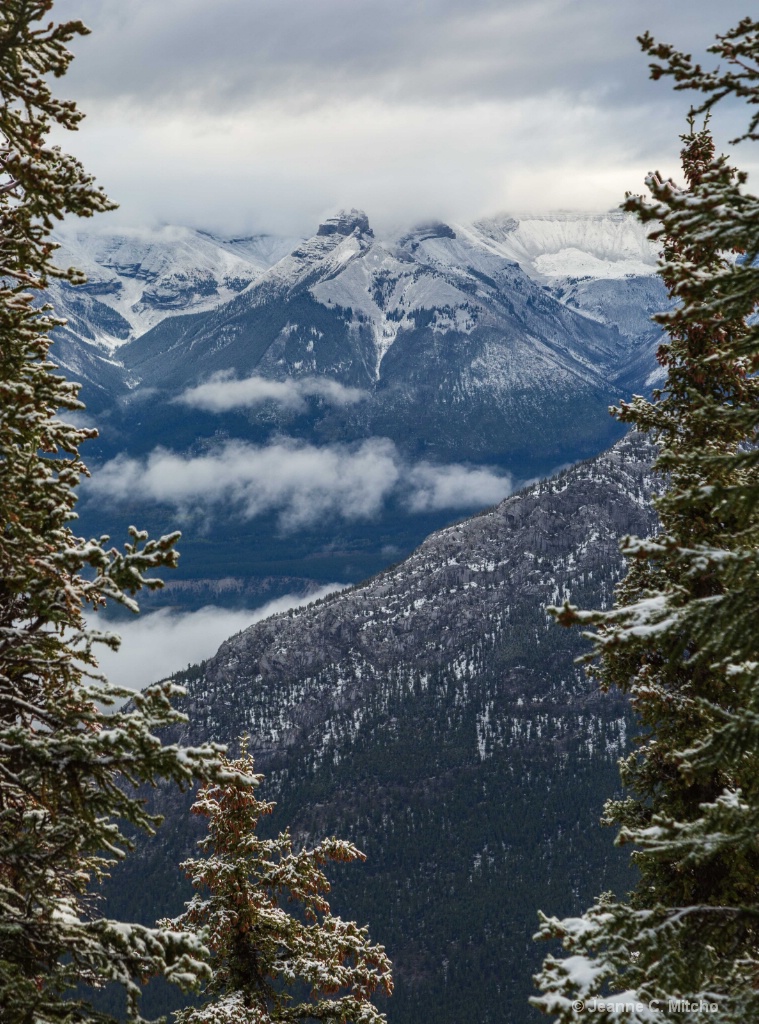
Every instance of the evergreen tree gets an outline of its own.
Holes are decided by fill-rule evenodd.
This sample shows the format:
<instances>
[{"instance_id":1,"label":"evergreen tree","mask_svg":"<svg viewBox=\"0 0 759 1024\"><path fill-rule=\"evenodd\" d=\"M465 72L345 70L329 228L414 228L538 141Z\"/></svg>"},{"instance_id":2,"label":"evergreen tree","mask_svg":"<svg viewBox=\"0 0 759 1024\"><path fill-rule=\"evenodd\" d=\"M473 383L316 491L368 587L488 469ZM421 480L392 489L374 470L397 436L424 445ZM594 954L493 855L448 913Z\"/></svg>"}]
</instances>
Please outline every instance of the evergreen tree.
<instances>
[{"instance_id":1,"label":"evergreen tree","mask_svg":"<svg viewBox=\"0 0 759 1024\"><path fill-rule=\"evenodd\" d=\"M108 537L87 541L71 532L76 486L86 471L77 449L94 431L64 422L59 413L81 409L75 384L65 382L48 358L50 331L60 324L39 296L54 274L76 284L82 276L53 267L52 226L67 214L88 216L112 205L76 160L47 142L51 126L75 130L82 116L73 103L54 98L49 81L64 74L72 57L65 44L87 30L79 22L45 23L52 0L4 0L0 10L0 1001L2 1024L51 1024L103 1017L71 997L72 986L118 981L127 987L131 1017L135 1017L139 977L160 972L192 984L204 970L194 942L165 930L130 926L100 917L87 892L128 847L122 824L149 831L156 825L135 789L159 775L187 785L197 775L208 778L215 770L217 754L209 748L186 750L162 746L154 730L178 719L169 701L178 688L163 683L135 697L132 708L108 714L106 710L131 696L98 676L94 644L118 645L117 636L87 628L85 613L112 600L136 611L135 591L161 585L143 574L175 563L177 533L154 541L134 529L123 551L108 547Z\"/></svg>"},{"instance_id":2,"label":"evergreen tree","mask_svg":"<svg viewBox=\"0 0 759 1024\"><path fill-rule=\"evenodd\" d=\"M650 403L640 396L616 410L621 419L651 433L661 446L656 465L665 481L657 506L662 532L652 539L627 538L622 546L632 565L611 613L586 613L566 604L557 617L565 624L590 623L600 627L594 638L601 683L628 691L643 730L638 749L620 764L628 798L607 804L606 821L620 826L618 843L632 843L640 880L628 903L606 894L579 919L542 919L541 938L560 938L569 956L548 956L536 980L543 993L532 1002L564 1022L580 1020L590 1003L595 1021L704 1021L715 1023L759 1020L759 634L759 448L759 329L752 319L759 299L759 198L745 192L746 177L716 155L709 130L694 130L692 119L682 154L686 188L653 173L646 181L653 200L630 195L625 207L656 226L650 236L663 242L661 273L676 304L671 312L657 316L669 336L658 352L668 378ZM747 19L712 46L728 67L709 74L673 48L642 36L643 49L665 63L653 65L653 76L674 75L676 87L702 90L707 97L691 116L707 113L720 98L733 94L759 104L759 23ZM741 138L756 138L757 114Z\"/></svg>"},{"instance_id":3,"label":"evergreen tree","mask_svg":"<svg viewBox=\"0 0 759 1024\"><path fill-rule=\"evenodd\" d=\"M239 760L223 762L232 780L206 786L199 794L192 811L209 818L208 835L200 844L207 857L188 860L182 865L198 890L208 889L207 897L197 892L180 918L164 923L185 933L202 936L210 947L212 976L206 990L213 998L201 1008L189 1008L176 1014L177 1024L268 1024L272 1022L322 1021L333 1024L378 1024L386 1020L369 1000L377 989L392 994L391 966L382 946L370 945L366 929L332 916L326 895L331 889L322 869L328 860L347 862L365 858L352 843L332 838L295 852L289 832L264 840L255 834L261 816L270 813L274 805L257 799L255 791L263 776L253 774L253 759L243 750ZM297 905L293 911L285 907L285 900Z\"/></svg>"}]
</instances>

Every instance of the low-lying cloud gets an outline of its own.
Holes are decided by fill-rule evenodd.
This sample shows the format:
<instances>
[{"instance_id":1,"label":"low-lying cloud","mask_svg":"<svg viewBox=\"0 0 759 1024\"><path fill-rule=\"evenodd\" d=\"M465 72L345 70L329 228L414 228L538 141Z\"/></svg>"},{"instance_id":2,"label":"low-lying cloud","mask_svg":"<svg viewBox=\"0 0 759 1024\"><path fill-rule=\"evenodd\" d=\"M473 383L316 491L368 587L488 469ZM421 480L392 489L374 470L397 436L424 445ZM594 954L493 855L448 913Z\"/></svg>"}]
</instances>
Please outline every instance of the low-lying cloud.
<instances>
[{"instance_id":1,"label":"low-lying cloud","mask_svg":"<svg viewBox=\"0 0 759 1024\"><path fill-rule=\"evenodd\" d=\"M238 409L253 408L272 401L285 410L295 412L305 411L308 397L319 398L329 405L339 407L355 404L367 397L367 393L360 389L345 386L331 379L314 377L276 381L255 375L242 379L233 379L226 370L200 385L187 390L174 401L184 405L212 412L223 412Z\"/></svg>"},{"instance_id":2,"label":"low-lying cloud","mask_svg":"<svg viewBox=\"0 0 759 1024\"><path fill-rule=\"evenodd\" d=\"M121 646L117 652L102 646L96 650L100 668L112 683L134 690L138 690L187 666L211 657L225 640L256 622L282 611L307 604L342 587L338 584L332 584L321 588L304 597L287 595L253 609L229 610L212 605L190 612L178 612L165 608L127 621L112 622L99 615L90 615L90 625L94 628L115 632L121 636Z\"/></svg>"},{"instance_id":3,"label":"low-lying cloud","mask_svg":"<svg viewBox=\"0 0 759 1024\"><path fill-rule=\"evenodd\" d=\"M502 500L511 490L511 479L497 474L485 467L468 467L460 464L438 465L421 462L412 468L408 477L411 490L406 503L412 512L422 512L471 507L474 495L478 506L492 505Z\"/></svg>"},{"instance_id":4,"label":"low-lying cloud","mask_svg":"<svg viewBox=\"0 0 759 1024\"><path fill-rule=\"evenodd\" d=\"M116 503L144 501L167 505L186 516L198 515L206 519L217 509L231 510L246 520L268 513L277 513L281 530L288 531L321 523L331 517L357 521L375 518L389 501L397 500L412 513L484 507L505 498L512 490L512 477L487 467L407 461L388 438L372 438L358 445L333 445L321 447L286 439L263 446L232 440L202 455L183 455L159 448L140 460L120 455L96 471L86 490L102 501Z\"/></svg>"}]
</instances>

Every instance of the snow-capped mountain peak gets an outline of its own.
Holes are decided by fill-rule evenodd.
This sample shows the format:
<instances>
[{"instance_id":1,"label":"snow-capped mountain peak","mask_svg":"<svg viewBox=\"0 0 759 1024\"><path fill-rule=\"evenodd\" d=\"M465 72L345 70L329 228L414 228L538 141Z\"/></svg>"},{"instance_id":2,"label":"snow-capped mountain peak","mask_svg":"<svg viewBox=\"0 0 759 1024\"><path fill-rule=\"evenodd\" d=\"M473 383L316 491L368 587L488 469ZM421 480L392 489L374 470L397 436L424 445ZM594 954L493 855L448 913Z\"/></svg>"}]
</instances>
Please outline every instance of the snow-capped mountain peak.
<instances>
[{"instance_id":1,"label":"snow-capped mountain peak","mask_svg":"<svg viewBox=\"0 0 759 1024\"><path fill-rule=\"evenodd\" d=\"M656 251L635 219L618 211L604 214L540 214L518 218L504 214L470 224L428 222L387 237L376 238L365 212L350 208L324 220L313 236L304 240L262 234L230 239L190 228L167 226L156 229L122 229L113 233L65 227L55 236L60 246L57 260L61 266L75 265L86 273L89 284L77 289L54 285L56 307L70 318L75 333L110 350L146 332L167 317L216 309L244 292L249 302L270 301L273 295L308 289L319 302L350 308L371 324L375 339L375 373L412 309L446 309L459 327L465 329L488 286L508 283L514 264L540 284L556 290L579 279L593 281L652 276L656 269ZM597 319L597 312L582 309Z\"/></svg>"},{"instance_id":2,"label":"snow-capped mountain peak","mask_svg":"<svg viewBox=\"0 0 759 1024\"><path fill-rule=\"evenodd\" d=\"M86 338L112 349L129 338L141 335L167 316L210 309L228 301L262 275L297 243L297 239L263 235L228 240L203 231L173 225L155 229L122 229L113 233L65 227L56 232L55 239L59 246L55 261L62 267L75 266L87 275L88 283L73 290L65 286L58 288L54 298L57 307L75 323L81 316L94 313L92 299L113 311L114 317L101 316L103 329L85 334ZM114 323L120 323L122 328L114 334Z\"/></svg>"}]
</instances>

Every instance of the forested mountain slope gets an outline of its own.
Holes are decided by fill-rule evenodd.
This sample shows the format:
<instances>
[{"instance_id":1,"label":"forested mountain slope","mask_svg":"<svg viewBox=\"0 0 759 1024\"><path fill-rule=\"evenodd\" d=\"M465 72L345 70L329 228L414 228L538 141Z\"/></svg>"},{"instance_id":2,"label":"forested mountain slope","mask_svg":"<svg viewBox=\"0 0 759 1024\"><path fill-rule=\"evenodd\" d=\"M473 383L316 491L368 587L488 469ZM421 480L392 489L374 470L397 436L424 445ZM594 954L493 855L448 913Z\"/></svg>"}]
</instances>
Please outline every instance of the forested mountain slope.
<instances>
[{"instance_id":1,"label":"forested mountain slope","mask_svg":"<svg viewBox=\"0 0 759 1024\"><path fill-rule=\"evenodd\" d=\"M329 831L351 838L369 855L366 865L343 870L335 888L335 904L342 914L371 924L372 935L385 943L396 965L397 992L386 1008L392 1024L470 1024L484 1020L516 1024L532 1019L526 1000L540 952L532 943L537 909L577 910L599 890L627 886L625 860L597 824L604 798L618 789L616 760L624 749L630 724L620 695L600 695L573 661L585 642L548 619L543 607L566 598L587 607L608 604L622 568L617 541L628 532L645 533L653 526L648 444L633 434L603 455L526 489L489 511L432 535L409 559L356 588L255 625L227 641L211 661L177 676L189 689L184 705L191 719L183 739L230 741L247 732L259 767L268 774L264 791L279 803L274 826L290 824L303 841ZM131 889L150 894L142 912L148 917L180 899L179 875L173 867L194 834L181 801L163 798L170 822L131 864L118 886L121 900Z\"/></svg>"}]
</instances>

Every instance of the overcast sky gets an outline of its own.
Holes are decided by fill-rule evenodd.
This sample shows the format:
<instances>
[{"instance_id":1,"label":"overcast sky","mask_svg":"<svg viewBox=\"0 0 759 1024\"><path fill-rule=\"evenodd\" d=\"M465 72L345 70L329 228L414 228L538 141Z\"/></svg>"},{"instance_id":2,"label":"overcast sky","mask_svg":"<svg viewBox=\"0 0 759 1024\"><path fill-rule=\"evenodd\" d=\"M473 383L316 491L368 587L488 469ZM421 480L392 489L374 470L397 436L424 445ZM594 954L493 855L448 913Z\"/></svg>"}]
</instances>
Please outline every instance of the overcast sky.
<instances>
[{"instance_id":1,"label":"overcast sky","mask_svg":"<svg viewBox=\"0 0 759 1024\"><path fill-rule=\"evenodd\" d=\"M57 0L57 17L82 17L93 33L75 44L77 59L58 91L76 99L88 116L79 134L65 141L123 207L111 223L150 224L173 222L237 233L254 229L309 234L322 216L344 205L364 208L377 226L388 227L433 218L470 220L484 213L569 208L605 210L617 204L627 189L638 190L647 169L674 172L689 94L674 94L668 81L652 84L635 36L645 29L696 54L749 11L742 0L438 0ZM739 126L738 111L727 111L715 124L720 142ZM742 144L734 158L745 168L755 163L754 144Z\"/></svg>"}]
</instances>

